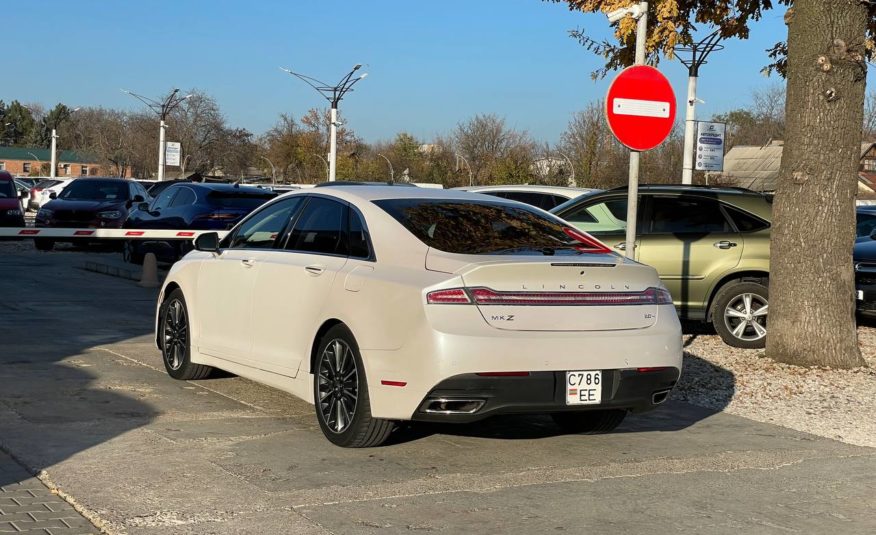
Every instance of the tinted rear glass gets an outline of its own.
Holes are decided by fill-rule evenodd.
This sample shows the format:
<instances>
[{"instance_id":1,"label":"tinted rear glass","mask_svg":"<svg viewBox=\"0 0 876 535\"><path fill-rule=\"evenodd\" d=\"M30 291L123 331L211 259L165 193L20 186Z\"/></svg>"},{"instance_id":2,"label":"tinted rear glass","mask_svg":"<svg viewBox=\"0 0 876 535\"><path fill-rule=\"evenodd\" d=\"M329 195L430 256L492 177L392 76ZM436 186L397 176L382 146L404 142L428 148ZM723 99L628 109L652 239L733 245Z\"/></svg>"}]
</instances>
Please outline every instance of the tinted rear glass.
<instances>
[{"instance_id":1,"label":"tinted rear glass","mask_svg":"<svg viewBox=\"0 0 876 535\"><path fill-rule=\"evenodd\" d=\"M59 196L61 199L76 200L99 200L103 201L122 200L127 200L129 197L128 183L103 180L80 180L72 181L67 187L65 187Z\"/></svg>"},{"instance_id":2,"label":"tinted rear glass","mask_svg":"<svg viewBox=\"0 0 876 535\"><path fill-rule=\"evenodd\" d=\"M770 224L752 215L732 207L725 205L723 206L731 218L740 232L754 232L768 228Z\"/></svg>"},{"instance_id":3,"label":"tinted rear glass","mask_svg":"<svg viewBox=\"0 0 876 535\"><path fill-rule=\"evenodd\" d=\"M277 195L271 192L237 192L215 191L208 194L208 198L211 204L220 208L232 208L248 210L252 210L263 204Z\"/></svg>"},{"instance_id":4,"label":"tinted rear glass","mask_svg":"<svg viewBox=\"0 0 876 535\"><path fill-rule=\"evenodd\" d=\"M35 188L45 189L60 183L60 181L56 180L46 179L48 180L43 180L39 182L34 185Z\"/></svg>"},{"instance_id":5,"label":"tinted rear glass","mask_svg":"<svg viewBox=\"0 0 876 535\"><path fill-rule=\"evenodd\" d=\"M581 244L564 232L564 226L561 221L525 207L477 201L438 200L425 199L387 199L373 202L388 213L425 244L442 251L459 254L580 254L573 246Z\"/></svg>"}]
</instances>

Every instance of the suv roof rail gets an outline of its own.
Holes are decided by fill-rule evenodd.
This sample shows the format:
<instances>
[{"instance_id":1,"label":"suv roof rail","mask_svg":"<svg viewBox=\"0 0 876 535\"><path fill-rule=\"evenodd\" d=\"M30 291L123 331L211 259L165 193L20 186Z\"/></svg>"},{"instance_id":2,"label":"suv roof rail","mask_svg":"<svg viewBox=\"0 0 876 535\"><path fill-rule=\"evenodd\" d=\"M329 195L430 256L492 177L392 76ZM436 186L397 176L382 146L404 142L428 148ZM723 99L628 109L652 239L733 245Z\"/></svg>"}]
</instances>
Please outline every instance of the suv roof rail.
<instances>
[{"instance_id":1,"label":"suv roof rail","mask_svg":"<svg viewBox=\"0 0 876 535\"><path fill-rule=\"evenodd\" d=\"M661 188L676 189L699 189L714 190L735 191L747 193L759 193L763 194L765 192L760 192L747 188L736 186L721 186L705 185L683 184L639 184L639 187ZM609 191L627 190L628 186L624 185L610 189Z\"/></svg>"},{"instance_id":2,"label":"suv roof rail","mask_svg":"<svg viewBox=\"0 0 876 535\"><path fill-rule=\"evenodd\" d=\"M334 181L332 182L325 182L315 185L314 187L350 186L395 186L418 187L414 184L403 182L389 182L391 181L382 182L349 181Z\"/></svg>"}]
</instances>

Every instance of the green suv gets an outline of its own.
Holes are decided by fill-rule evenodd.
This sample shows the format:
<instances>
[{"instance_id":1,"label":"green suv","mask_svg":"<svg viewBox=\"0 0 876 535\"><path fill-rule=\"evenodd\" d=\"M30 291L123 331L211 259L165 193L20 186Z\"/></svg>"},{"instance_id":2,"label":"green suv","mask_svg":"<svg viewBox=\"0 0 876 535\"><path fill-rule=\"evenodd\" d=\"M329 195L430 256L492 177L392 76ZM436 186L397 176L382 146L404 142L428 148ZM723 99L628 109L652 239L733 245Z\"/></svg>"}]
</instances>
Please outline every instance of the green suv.
<instances>
[{"instance_id":1,"label":"green suv","mask_svg":"<svg viewBox=\"0 0 876 535\"><path fill-rule=\"evenodd\" d=\"M654 267L671 294L681 319L711 322L717 332L728 345L745 348L764 348L767 323L771 196L739 188L657 185L640 187L637 220L636 260ZM552 212L575 226L592 234L618 252L624 253L627 209L627 188L582 195L554 208Z\"/></svg>"}]
</instances>

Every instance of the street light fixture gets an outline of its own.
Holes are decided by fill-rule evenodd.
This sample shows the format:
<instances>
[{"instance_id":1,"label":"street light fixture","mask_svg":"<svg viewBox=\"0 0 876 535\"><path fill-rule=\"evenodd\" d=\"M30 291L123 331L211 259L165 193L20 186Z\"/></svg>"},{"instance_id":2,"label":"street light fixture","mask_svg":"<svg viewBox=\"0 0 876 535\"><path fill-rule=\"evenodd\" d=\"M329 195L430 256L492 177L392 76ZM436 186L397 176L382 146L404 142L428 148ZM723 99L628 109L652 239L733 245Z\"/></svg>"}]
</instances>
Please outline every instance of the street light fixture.
<instances>
[{"instance_id":1,"label":"street light fixture","mask_svg":"<svg viewBox=\"0 0 876 535\"><path fill-rule=\"evenodd\" d=\"M378 153L377 155L385 159L389 166L390 172L390 182L394 184L394 172L393 167L391 161L387 157L382 154Z\"/></svg>"},{"instance_id":2,"label":"street light fixture","mask_svg":"<svg viewBox=\"0 0 876 535\"><path fill-rule=\"evenodd\" d=\"M686 111L683 162L683 171L682 184L692 184L694 161L694 154L696 118L696 102L703 102L696 98L698 74L700 66L706 63L707 58L712 52L724 49L723 45L718 44L721 39L720 30L716 30L701 41L687 46L679 46L674 48L680 61L688 68L689 74ZM690 59L682 58L680 54L690 54Z\"/></svg>"},{"instance_id":3,"label":"street light fixture","mask_svg":"<svg viewBox=\"0 0 876 535\"><path fill-rule=\"evenodd\" d=\"M57 175L57 138L58 140L57 130L58 122L65 120L82 108L78 107L68 111L63 117L59 117L52 126L51 139L51 159L50 178L55 179Z\"/></svg>"},{"instance_id":4,"label":"street light fixture","mask_svg":"<svg viewBox=\"0 0 876 535\"><path fill-rule=\"evenodd\" d=\"M159 147L158 181L163 181L165 172L165 155L166 145L165 141L166 119L169 114L173 110L186 100L195 95L191 94L181 97L177 96L179 89L175 88L165 97L159 101L151 99L124 89L120 91L130 95L147 105L151 110L157 114L160 120Z\"/></svg>"},{"instance_id":5,"label":"street light fixture","mask_svg":"<svg viewBox=\"0 0 876 535\"><path fill-rule=\"evenodd\" d=\"M327 180L331 181L330 176L330 169L329 162L321 155L317 153L313 153L313 155L317 157L324 163L326 172Z\"/></svg>"},{"instance_id":6,"label":"street light fixture","mask_svg":"<svg viewBox=\"0 0 876 535\"><path fill-rule=\"evenodd\" d=\"M577 187L577 183L575 179L575 170L571 160L565 153L559 152L560 155L565 159L569 166L570 170L570 177L568 183L568 187Z\"/></svg>"},{"instance_id":7,"label":"street light fixture","mask_svg":"<svg viewBox=\"0 0 876 535\"><path fill-rule=\"evenodd\" d=\"M289 69L281 67L281 70L302 80L328 100L331 104L330 125L330 144L328 181L335 181L337 164L337 122L338 105L346 93L352 90L353 85L366 77L366 72L355 78L352 77L363 65L357 63L350 72L346 75L336 85L331 85L309 76L294 72Z\"/></svg>"},{"instance_id":8,"label":"street light fixture","mask_svg":"<svg viewBox=\"0 0 876 535\"><path fill-rule=\"evenodd\" d=\"M270 164L272 171L272 183L276 184L276 169L273 163L265 156L259 156L266 161Z\"/></svg>"},{"instance_id":9,"label":"street light fixture","mask_svg":"<svg viewBox=\"0 0 876 535\"><path fill-rule=\"evenodd\" d=\"M473 174L472 169L468 161L465 157L458 153L455 153L455 154L457 158L457 171L459 167L459 160L461 159L466 165L468 169L469 173L470 183L469 185L472 186L473 184Z\"/></svg>"}]
</instances>

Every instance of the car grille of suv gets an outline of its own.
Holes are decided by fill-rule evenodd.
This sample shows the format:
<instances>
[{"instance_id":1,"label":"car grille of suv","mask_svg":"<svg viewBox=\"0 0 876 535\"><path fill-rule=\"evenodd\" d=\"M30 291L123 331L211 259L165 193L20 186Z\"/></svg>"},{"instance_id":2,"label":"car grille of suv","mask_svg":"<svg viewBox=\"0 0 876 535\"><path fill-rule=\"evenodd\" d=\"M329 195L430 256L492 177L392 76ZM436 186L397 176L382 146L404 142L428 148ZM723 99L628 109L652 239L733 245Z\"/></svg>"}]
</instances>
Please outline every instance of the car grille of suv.
<instances>
[{"instance_id":1,"label":"car grille of suv","mask_svg":"<svg viewBox=\"0 0 876 535\"><path fill-rule=\"evenodd\" d=\"M876 285L876 263L868 263L862 262L855 264L856 282L857 285L865 286Z\"/></svg>"},{"instance_id":2,"label":"car grille of suv","mask_svg":"<svg viewBox=\"0 0 876 535\"><path fill-rule=\"evenodd\" d=\"M73 210L58 210L54 212L53 216L56 221L60 223L66 223L89 222L95 217L95 213L91 211Z\"/></svg>"}]
</instances>

